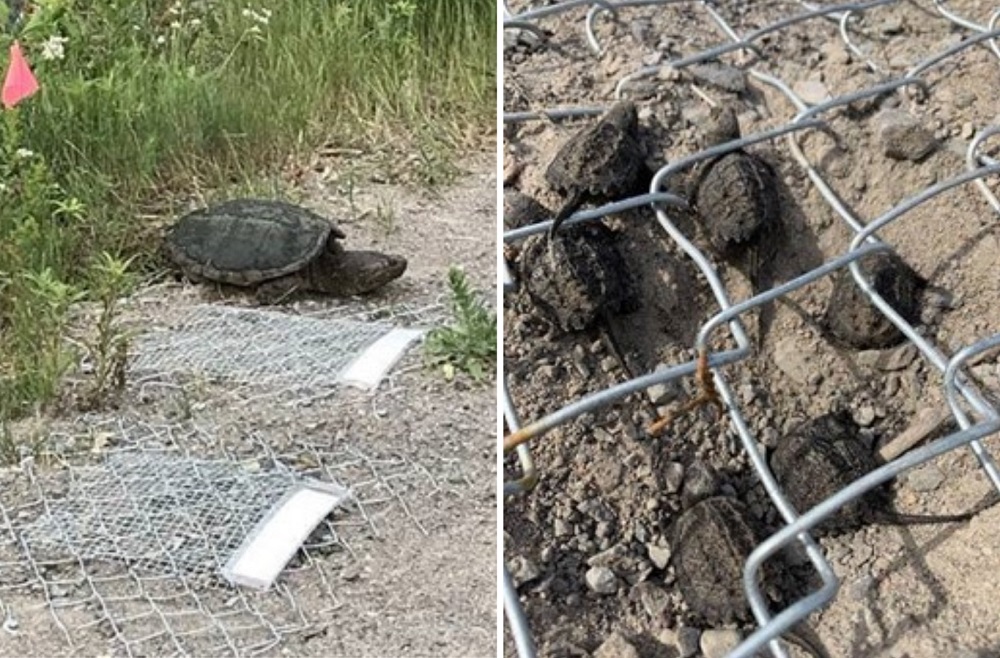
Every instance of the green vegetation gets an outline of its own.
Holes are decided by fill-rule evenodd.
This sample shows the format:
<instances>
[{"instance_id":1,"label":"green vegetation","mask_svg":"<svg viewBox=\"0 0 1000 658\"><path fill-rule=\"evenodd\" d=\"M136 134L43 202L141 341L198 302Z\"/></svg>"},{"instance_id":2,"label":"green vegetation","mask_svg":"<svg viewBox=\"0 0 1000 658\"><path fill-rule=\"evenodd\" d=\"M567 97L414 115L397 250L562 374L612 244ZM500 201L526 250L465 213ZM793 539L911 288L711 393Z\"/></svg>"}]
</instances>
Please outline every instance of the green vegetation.
<instances>
[{"instance_id":1,"label":"green vegetation","mask_svg":"<svg viewBox=\"0 0 1000 658\"><path fill-rule=\"evenodd\" d=\"M446 379L453 379L457 370L464 371L477 381L481 381L496 368L497 316L489 311L470 286L465 275L460 269L452 267L449 272L449 284L451 292L451 306L455 321L452 325L431 330L425 344L425 360L433 367L440 367Z\"/></svg>"},{"instance_id":2,"label":"green vegetation","mask_svg":"<svg viewBox=\"0 0 1000 658\"><path fill-rule=\"evenodd\" d=\"M156 231L172 213L175 199L195 191L255 184L322 142L402 161L410 157L418 179L430 184L447 179L456 149L492 143L495 120L495 3L482 0L122 0L112 3L73 0L25 2L27 10L13 31L0 35L0 64L13 38L19 39L41 85L41 92L0 116L0 423L28 413L57 394L60 376L86 352L94 363L99 394L114 388L126 340L115 327L115 299L131 285L128 263L141 270L156 262ZM81 299L96 301L102 314L94 344L72 352L64 340L69 306ZM0 25L6 25L6 3L0 0Z\"/></svg>"}]
</instances>

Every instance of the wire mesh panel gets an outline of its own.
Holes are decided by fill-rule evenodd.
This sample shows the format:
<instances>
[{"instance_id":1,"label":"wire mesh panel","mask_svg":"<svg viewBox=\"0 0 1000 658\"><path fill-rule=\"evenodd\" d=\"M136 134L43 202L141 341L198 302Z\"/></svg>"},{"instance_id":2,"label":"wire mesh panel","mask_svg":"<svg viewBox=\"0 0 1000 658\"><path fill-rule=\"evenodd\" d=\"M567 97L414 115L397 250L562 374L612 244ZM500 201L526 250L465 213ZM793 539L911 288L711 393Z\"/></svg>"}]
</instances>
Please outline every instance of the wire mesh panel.
<instances>
[{"instance_id":1,"label":"wire mesh panel","mask_svg":"<svg viewBox=\"0 0 1000 658\"><path fill-rule=\"evenodd\" d=\"M627 1L606 3L568 1L539 6L505 4L504 29L509 55L505 84L505 135L513 142L529 142L540 132L519 127L537 120L587 119L604 113L614 100L631 99L649 108L642 120L657 119L657 102L676 123L696 123L706 115L689 110L692 103L716 104L712 97L737 97L744 107L759 103L762 89L780 100L767 103L768 128L694 149L659 165L646 194L619 194L569 214L563 230L629 211L628 224L656 216L656 230L640 236L644 246L660 243L694 266L715 307L690 333L695 351L676 349L653 372L630 373L625 382L585 391L571 390L569 402L551 410L549 389L541 402L522 392L521 405L547 410L525 422L508 374L502 397L509 434L504 439L509 475L504 487L505 496L530 496L541 477L554 481L530 510L547 509L561 492L575 502L569 515L588 516L585 495L567 485L570 460L558 454L559 473L537 471L529 443L558 428L570 435L573 422L591 426L603 414L621 420L623 406L641 396L668 397L673 381L696 375L700 401L714 401L726 412L726 431L707 433L736 454L731 462L751 473L780 527L750 552L740 578L756 630L727 655L747 657L768 646L774 656L788 653L775 639L832 601L840 582L823 550L809 534L829 516L897 476L958 447L969 445L989 484L1000 491L1000 470L980 440L1000 428L989 388L968 375L967 366L1000 345L995 325L986 319L947 341L932 335L885 294L860 264L865 260L930 238L902 228L941 196L962 191L961 213L1000 212L990 181L1000 170L985 144L1000 128L986 123L939 127L937 138L948 138L947 148L964 156L966 168L926 175L915 189L901 189L906 164L892 168L889 207L869 207L871 188L886 181L852 179L852 172L884 155L890 161L919 162L940 145L929 129L922 132L893 113L879 114L880 126L871 132L858 126L882 109L931 106L927 116L949 117L957 92L943 89L972 55L997 54L997 12L973 21L939 1L906 15L908 4L885 0L846 4ZM764 306L840 272L862 307L872 306L874 322L885 322L933 372L957 430L914 451L891 452L885 463L809 509L795 509L767 464L765 433L775 434L774 397L761 394L748 382L736 388L734 366L750 362L758 351L744 323ZM828 228L826 214L839 223L835 244L808 266L735 302L717 263L697 246L699 233L688 218L694 205L685 179L728 153L782 145L783 173L818 203L820 217L800 218L799 240L771 258L780 261L809 246L805 232ZM558 546L541 547L552 563L552 552L576 545L609 580L586 582L590 590L607 596L618 589L604 562L624 559L607 554L615 515L594 513L598 528L593 539L571 536L565 516L554 513ZM774 612L759 583L766 561L795 548L811 568L812 586ZM514 574L505 573L504 602L514 643L521 656L535 655L534 638L518 596ZM551 59L594 57L583 75L591 102L574 105L581 88L552 75ZM504 231L504 244L528 251L528 239L546 232L554 224L544 212ZM905 50L895 45L908 39L900 17L925 25L936 14L942 40ZM532 106L520 89L516 71L542 56L540 105ZM800 377L800 396L829 373L790 372L795 349L783 349L782 376ZM509 261L504 271L505 295L532 300L524 291L534 270L519 278ZM855 66L834 85L813 71L833 59ZM594 464L594 476L624 488L629 480L614 463ZM543 168L528 182L543 190L563 181ZM638 523L621 532L628 541L647 542L652 531ZM657 318L662 325L694 312L680 305ZM588 370L579 347L571 359L586 379L601 379ZM649 275L664 287L683 288L665 272ZM860 149L851 152L842 136L864 133ZM624 429L619 441L603 440L604 450L637 438ZM682 138L647 127L656 136L675 147ZM996 300L988 298L976 307L992 319ZM595 428L574 449L601 443ZM808 139L822 133L837 145L823 148ZM521 383L540 374L537 363L527 367ZM507 354L536 356L539 350L510 348ZM661 501L651 498L646 510L655 516ZM624 253L634 268L640 255ZM522 169L512 165L510 176L516 180ZM664 606L642 599L647 610ZM560 90L559 107L547 106ZM508 355L508 373L517 367ZM587 188L576 198L597 193ZM930 261L938 273L946 266ZM666 452L667 441L653 444ZM694 439L681 433L676 442Z\"/></svg>"},{"instance_id":2,"label":"wire mesh panel","mask_svg":"<svg viewBox=\"0 0 1000 658\"><path fill-rule=\"evenodd\" d=\"M459 461L425 453L418 462L399 454L369 454L325 439L316 443L248 432L239 449L224 446L219 431L190 423L158 423L119 419L90 419L88 430L57 433L52 442L63 450L0 472L0 614L9 641L47 639L55 656L103 647L110 655L250 655L267 650L293 635L300 638L325 627L325 615L344 604L335 584L339 573L355 561L363 543L383 537L387 527L404 523L425 536L435 500L459 496L470 484ZM268 593L230 586L220 574L232 553L276 501L297 482L312 480L349 486L353 496L317 526Z\"/></svg>"},{"instance_id":3,"label":"wire mesh panel","mask_svg":"<svg viewBox=\"0 0 1000 658\"><path fill-rule=\"evenodd\" d=\"M264 388L325 390L336 386L340 373L367 348L392 329L392 325L382 322L363 322L345 319L320 319L276 312L220 306L203 305L195 307L181 323L171 330L146 334L139 339L132 369L136 374L169 373L206 377Z\"/></svg>"}]
</instances>

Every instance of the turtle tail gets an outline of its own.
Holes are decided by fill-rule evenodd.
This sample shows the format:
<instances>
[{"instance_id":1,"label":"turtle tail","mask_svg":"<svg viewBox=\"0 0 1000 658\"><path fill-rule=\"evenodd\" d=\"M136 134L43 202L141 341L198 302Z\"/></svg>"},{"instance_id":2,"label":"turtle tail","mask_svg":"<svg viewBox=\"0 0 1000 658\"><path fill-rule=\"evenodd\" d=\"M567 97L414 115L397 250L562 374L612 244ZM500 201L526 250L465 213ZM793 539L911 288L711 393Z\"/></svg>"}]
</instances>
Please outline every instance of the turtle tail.
<instances>
[{"instance_id":1,"label":"turtle tail","mask_svg":"<svg viewBox=\"0 0 1000 658\"><path fill-rule=\"evenodd\" d=\"M576 211L582 203L583 199L583 192L579 190L574 190L566 200L553 218L553 222L548 232L548 239L550 243L554 239L555 235L562 223Z\"/></svg>"}]
</instances>

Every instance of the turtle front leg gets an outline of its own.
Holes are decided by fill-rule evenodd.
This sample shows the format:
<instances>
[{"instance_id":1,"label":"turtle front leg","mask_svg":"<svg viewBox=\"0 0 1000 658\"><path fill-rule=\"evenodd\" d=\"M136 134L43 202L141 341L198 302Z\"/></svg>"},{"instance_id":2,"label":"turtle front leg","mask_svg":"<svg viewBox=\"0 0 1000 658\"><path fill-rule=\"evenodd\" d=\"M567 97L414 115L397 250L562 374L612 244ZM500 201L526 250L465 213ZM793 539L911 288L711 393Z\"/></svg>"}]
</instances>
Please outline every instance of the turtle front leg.
<instances>
[{"instance_id":1,"label":"turtle front leg","mask_svg":"<svg viewBox=\"0 0 1000 658\"><path fill-rule=\"evenodd\" d=\"M258 302L263 305L274 305L279 304L287 300L293 294L305 288L305 282L300 275L293 274L287 276L281 277L264 282L257 286L255 293L255 297Z\"/></svg>"}]
</instances>

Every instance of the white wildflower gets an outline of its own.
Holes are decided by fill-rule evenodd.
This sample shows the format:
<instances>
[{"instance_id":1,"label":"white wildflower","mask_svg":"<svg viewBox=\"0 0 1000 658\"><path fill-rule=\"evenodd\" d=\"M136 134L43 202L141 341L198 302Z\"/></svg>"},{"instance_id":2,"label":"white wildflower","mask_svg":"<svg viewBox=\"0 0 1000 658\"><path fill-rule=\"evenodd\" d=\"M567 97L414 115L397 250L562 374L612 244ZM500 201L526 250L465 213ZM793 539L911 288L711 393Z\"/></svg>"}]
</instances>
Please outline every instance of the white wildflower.
<instances>
[{"instance_id":1,"label":"white wildflower","mask_svg":"<svg viewBox=\"0 0 1000 658\"><path fill-rule=\"evenodd\" d=\"M63 60L65 53L64 44L68 42L68 38L57 35L53 35L46 40L42 45L42 50L41 57L46 60Z\"/></svg>"},{"instance_id":2,"label":"white wildflower","mask_svg":"<svg viewBox=\"0 0 1000 658\"><path fill-rule=\"evenodd\" d=\"M197 28L198 27L202 24L202 20L198 18L192 18L189 22L189 26L193 28Z\"/></svg>"},{"instance_id":3,"label":"white wildflower","mask_svg":"<svg viewBox=\"0 0 1000 658\"><path fill-rule=\"evenodd\" d=\"M167 39L165 35L159 35L156 39L156 44L161 45L165 44Z\"/></svg>"},{"instance_id":4,"label":"white wildflower","mask_svg":"<svg viewBox=\"0 0 1000 658\"><path fill-rule=\"evenodd\" d=\"M250 7L246 7L241 12L243 17L250 19L261 25L267 25L272 14L271 10L264 8L259 12Z\"/></svg>"},{"instance_id":5,"label":"white wildflower","mask_svg":"<svg viewBox=\"0 0 1000 658\"><path fill-rule=\"evenodd\" d=\"M169 26L170 28L175 30L180 29L181 25L182 24L178 21L172 21Z\"/></svg>"},{"instance_id":6,"label":"white wildflower","mask_svg":"<svg viewBox=\"0 0 1000 658\"><path fill-rule=\"evenodd\" d=\"M18 148L15 153L16 157L19 159L28 159L34 156L36 154L29 149L23 148Z\"/></svg>"}]
</instances>

